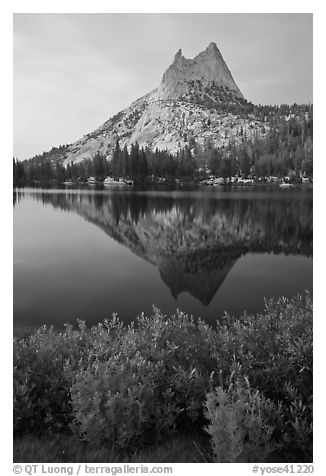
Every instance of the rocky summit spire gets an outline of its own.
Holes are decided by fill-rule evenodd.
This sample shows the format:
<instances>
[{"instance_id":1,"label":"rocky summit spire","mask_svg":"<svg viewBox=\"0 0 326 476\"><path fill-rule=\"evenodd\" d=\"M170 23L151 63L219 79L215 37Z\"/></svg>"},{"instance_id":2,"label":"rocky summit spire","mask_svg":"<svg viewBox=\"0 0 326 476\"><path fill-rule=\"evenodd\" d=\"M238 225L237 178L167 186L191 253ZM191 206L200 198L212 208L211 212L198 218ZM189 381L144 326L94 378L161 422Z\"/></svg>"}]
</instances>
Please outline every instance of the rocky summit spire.
<instances>
[{"instance_id":1,"label":"rocky summit spire","mask_svg":"<svg viewBox=\"0 0 326 476\"><path fill-rule=\"evenodd\" d=\"M175 55L174 60L174 62L178 61L180 57L181 58L182 56L182 51L180 48Z\"/></svg>"},{"instance_id":2,"label":"rocky summit spire","mask_svg":"<svg viewBox=\"0 0 326 476\"><path fill-rule=\"evenodd\" d=\"M231 91L238 97L243 98L243 97L230 72L216 44L212 41L205 50L200 53L193 59L187 59L182 54L182 50L179 49L174 58L173 62L165 72L160 85L157 91L157 99L172 99L185 98L193 87L194 82L196 82L196 87L206 87L210 84L226 88Z\"/></svg>"}]
</instances>

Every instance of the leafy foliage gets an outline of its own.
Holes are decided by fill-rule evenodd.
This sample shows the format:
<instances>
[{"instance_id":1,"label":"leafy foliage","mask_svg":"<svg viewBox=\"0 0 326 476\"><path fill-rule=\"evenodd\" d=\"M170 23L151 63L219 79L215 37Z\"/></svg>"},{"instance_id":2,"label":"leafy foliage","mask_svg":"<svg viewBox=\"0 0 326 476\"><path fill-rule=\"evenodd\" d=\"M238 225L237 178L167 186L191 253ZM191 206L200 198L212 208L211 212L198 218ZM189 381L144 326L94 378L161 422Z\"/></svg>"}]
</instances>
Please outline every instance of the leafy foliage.
<instances>
[{"instance_id":1,"label":"leafy foliage","mask_svg":"<svg viewBox=\"0 0 326 476\"><path fill-rule=\"evenodd\" d=\"M218 324L218 331L223 337L220 348L220 361L223 367L228 371L230 361L236 357L236 361L241 365L243 373L248 376L252 386L261 390L267 398L283 401L288 393L285 387L285 381L289 383L300 392L306 403L312 394L312 348L313 344L312 325L312 299L308 293L303 297L296 297L289 301L285 298L267 300L265 304L265 310L264 314L250 315L245 314L239 319L231 319L231 315L224 319L224 324Z\"/></svg>"},{"instance_id":2,"label":"leafy foliage","mask_svg":"<svg viewBox=\"0 0 326 476\"><path fill-rule=\"evenodd\" d=\"M43 327L29 337L14 340L14 427L16 436L21 436L27 430L36 435L43 434L72 433L91 447L109 446L120 452L129 452L167 441L173 433L177 435L202 430L205 425L212 438L213 452L217 461L265 461L272 457L284 461L311 461L312 454L312 298L308 295L290 300L282 298L266 302L265 312L251 317L245 314L238 319L226 315L214 328L179 311L174 316L165 316L156 308L151 317L141 316L132 324L126 327L115 316L89 329L82 321L76 329L68 325L62 333Z\"/></svg>"},{"instance_id":3,"label":"leafy foliage","mask_svg":"<svg viewBox=\"0 0 326 476\"><path fill-rule=\"evenodd\" d=\"M277 406L260 394L258 390L252 390L248 380L237 378L232 382L233 373L230 378L231 382L227 390L222 387L217 387L215 391L208 394L205 406L205 414L210 423L205 430L212 436L213 451L217 462L266 462L275 448L272 438L275 430L281 423L281 408Z\"/></svg>"},{"instance_id":4,"label":"leafy foliage","mask_svg":"<svg viewBox=\"0 0 326 476\"><path fill-rule=\"evenodd\" d=\"M83 326L81 325L78 331L73 331L71 327L67 325L65 333L56 333L51 326L48 330L45 326L28 338L19 340L15 339L13 348L14 362L14 434L20 434L28 429L37 434L47 432L66 431L68 424L71 420L71 410L70 390L72 375L81 361L85 349ZM70 372L65 372L65 367L69 368Z\"/></svg>"},{"instance_id":5,"label":"leafy foliage","mask_svg":"<svg viewBox=\"0 0 326 476\"><path fill-rule=\"evenodd\" d=\"M209 373L215 364L212 355L214 351L214 343L208 326L202 322L196 323L180 312L169 318L161 315L156 309L154 314L150 319L142 316L136 321L136 327L130 326L121 338L118 350L103 361L100 356L85 369L78 373L72 389L72 398L76 427L82 436L90 443L109 443L120 448L132 448L135 443L140 446L151 441L160 440L171 432L190 426L198 421L201 415L201 404L209 384Z\"/></svg>"}]
</instances>

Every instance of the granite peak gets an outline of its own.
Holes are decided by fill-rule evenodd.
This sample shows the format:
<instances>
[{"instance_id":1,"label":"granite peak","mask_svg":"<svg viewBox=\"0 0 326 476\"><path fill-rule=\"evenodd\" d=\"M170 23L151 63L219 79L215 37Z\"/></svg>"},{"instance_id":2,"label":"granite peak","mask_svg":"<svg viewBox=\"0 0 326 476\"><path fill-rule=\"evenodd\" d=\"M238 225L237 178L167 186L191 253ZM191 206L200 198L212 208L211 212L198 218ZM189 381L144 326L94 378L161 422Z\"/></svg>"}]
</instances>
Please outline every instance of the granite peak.
<instances>
[{"instance_id":1,"label":"granite peak","mask_svg":"<svg viewBox=\"0 0 326 476\"><path fill-rule=\"evenodd\" d=\"M163 150L167 150L173 154L194 143L201 147L209 141L216 147L222 147L228 144L231 138L236 142L241 140L241 135L245 133L248 138L254 134L264 134L267 128L256 120L254 127L251 119L241 113L248 105L234 79L216 44L211 42L206 49L191 59L184 57L181 48L177 51L172 62L165 72L158 87L135 101L131 105L108 120L97 129L67 147L65 154L62 158L65 164L91 159L98 152L105 155L110 160L117 141L122 149L125 145L129 148L137 141L140 147Z\"/></svg>"}]
</instances>

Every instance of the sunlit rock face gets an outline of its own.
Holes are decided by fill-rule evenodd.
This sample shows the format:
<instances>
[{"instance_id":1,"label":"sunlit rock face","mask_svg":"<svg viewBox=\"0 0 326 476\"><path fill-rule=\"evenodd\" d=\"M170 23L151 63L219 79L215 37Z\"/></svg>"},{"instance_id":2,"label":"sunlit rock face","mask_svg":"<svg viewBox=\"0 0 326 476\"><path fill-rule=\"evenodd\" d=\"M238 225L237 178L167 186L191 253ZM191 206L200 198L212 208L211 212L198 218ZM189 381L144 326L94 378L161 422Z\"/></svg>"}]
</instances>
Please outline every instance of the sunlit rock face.
<instances>
[{"instance_id":1,"label":"sunlit rock face","mask_svg":"<svg viewBox=\"0 0 326 476\"><path fill-rule=\"evenodd\" d=\"M312 230L312 202L293 202L286 215L282 213L284 206L284 200L242 200L201 198L194 202L182 196L178 198L154 196L143 194L112 194L105 196L98 194L78 194L66 192L62 194L34 194L35 198L59 208L77 213L101 229L111 238L130 249L133 253L157 267L161 277L176 299L181 292L188 292L204 305L208 305L238 259L248 253L268 253L312 256L313 243Z\"/></svg>"},{"instance_id":2,"label":"sunlit rock face","mask_svg":"<svg viewBox=\"0 0 326 476\"><path fill-rule=\"evenodd\" d=\"M215 43L211 43L205 50L192 59L185 58L179 49L172 63L166 70L158 87L149 93L132 103L129 107L115 115L98 128L67 147L65 154L62 158L65 163L78 162L92 158L98 151L110 159L117 139L122 149L126 144L128 148L137 141L141 147L161 150L165 149L174 154L195 142L201 147L208 141L216 147L221 147L229 143L231 138L236 144L244 134L248 139L256 135L264 136L269 126L252 117L227 111L225 106L243 106L248 103L244 98Z\"/></svg>"}]
</instances>

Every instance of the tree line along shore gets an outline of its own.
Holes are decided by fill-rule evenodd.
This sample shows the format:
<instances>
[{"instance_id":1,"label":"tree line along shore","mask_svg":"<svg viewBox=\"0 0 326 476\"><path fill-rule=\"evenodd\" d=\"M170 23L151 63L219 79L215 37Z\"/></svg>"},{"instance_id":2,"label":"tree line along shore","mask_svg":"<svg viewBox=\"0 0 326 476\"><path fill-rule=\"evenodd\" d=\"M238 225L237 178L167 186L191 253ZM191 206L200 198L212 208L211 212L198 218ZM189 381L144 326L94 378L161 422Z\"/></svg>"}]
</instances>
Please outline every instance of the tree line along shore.
<instances>
[{"instance_id":1,"label":"tree line along shore","mask_svg":"<svg viewBox=\"0 0 326 476\"><path fill-rule=\"evenodd\" d=\"M143 148L136 143L120 148L119 139L108 154L96 152L91 159L63 164L69 145L62 145L27 160L21 161L14 159L13 166L14 184L21 184L39 182L86 182L91 176L97 181L103 181L107 176L132 180L137 183L167 181L199 182L208 181L211 177L223 179L225 182L251 180L255 183L262 183L272 181L281 181L285 183L311 183L313 174L313 128L312 105L290 107L263 106L256 107L255 116L266 121L266 133L262 136L257 133L249 137L243 132L236 138L232 137L221 147L216 147L209 135L200 146L193 135L187 136L187 145L175 154L171 154L168 150L152 150L148 147Z\"/></svg>"}]
</instances>

